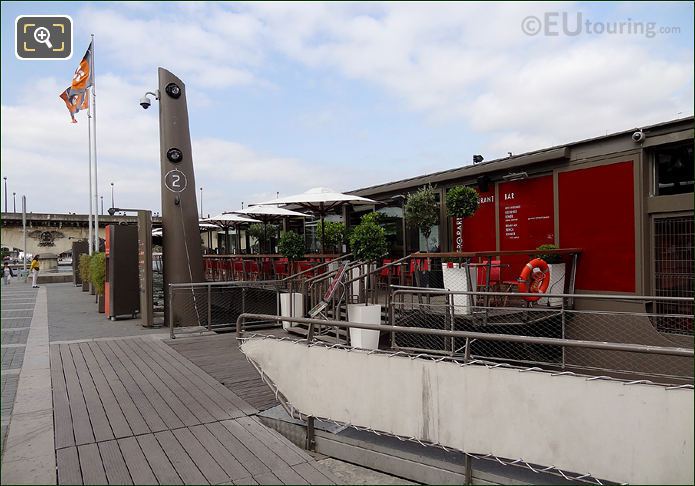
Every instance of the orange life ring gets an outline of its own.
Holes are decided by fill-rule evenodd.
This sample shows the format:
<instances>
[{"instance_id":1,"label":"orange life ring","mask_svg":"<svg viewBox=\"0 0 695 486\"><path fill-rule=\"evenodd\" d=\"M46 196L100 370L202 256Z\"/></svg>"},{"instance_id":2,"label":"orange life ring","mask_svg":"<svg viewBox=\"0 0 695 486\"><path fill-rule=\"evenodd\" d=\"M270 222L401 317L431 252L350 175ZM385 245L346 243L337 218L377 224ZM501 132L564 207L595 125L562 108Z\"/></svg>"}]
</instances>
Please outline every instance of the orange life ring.
<instances>
[{"instance_id":1,"label":"orange life ring","mask_svg":"<svg viewBox=\"0 0 695 486\"><path fill-rule=\"evenodd\" d=\"M518 288L520 293L545 293L549 287L550 279L550 271L547 263L542 258L535 258L526 264L520 275ZM542 296L524 296L523 299L529 302L534 302L539 300Z\"/></svg>"}]
</instances>

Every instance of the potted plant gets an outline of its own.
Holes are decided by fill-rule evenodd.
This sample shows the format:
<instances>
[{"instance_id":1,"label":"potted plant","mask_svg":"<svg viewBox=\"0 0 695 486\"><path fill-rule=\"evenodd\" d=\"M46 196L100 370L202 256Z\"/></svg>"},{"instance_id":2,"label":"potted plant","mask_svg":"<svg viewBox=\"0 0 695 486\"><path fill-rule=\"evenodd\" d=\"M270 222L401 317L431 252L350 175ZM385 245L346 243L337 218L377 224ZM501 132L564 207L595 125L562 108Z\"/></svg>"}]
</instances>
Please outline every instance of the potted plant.
<instances>
[{"instance_id":1,"label":"potted plant","mask_svg":"<svg viewBox=\"0 0 695 486\"><path fill-rule=\"evenodd\" d=\"M353 228L350 234L349 241L352 252L357 259L367 264L367 269L386 253L388 248L385 231L378 223L379 213L370 213L362 217L360 224ZM368 304L365 298L365 303L348 304L348 321L369 324L380 324L382 306L378 304ZM369 349L378 349L380 331L349 328L351 347Z\"/></svg>"},{"instance_id":2,"label":"potted plant","mask_svg":"<svg viewBox=\"0 0 695 486\"><path fill-rule=\"evenodd\" d=\"M90 278L89 274L90 270L90 260L91 256L87 254L81 254L79 261L79 272L82 283L82 291L86 292L89 291L90 283Z\"/></svg>"},{"instance_id":3,"label":"potted plant","mask_svg":"<svg viewBox=\"0 0 695 486\"><path fill-rule=\"evenodd\" d=\"M286 231L280 238L278 245L278 250L284 257L288 259L289 271L290 275L294 273L295 261L304 257L305 253L305 247L304 238L300 235L291 231ZM304 303L303 294L299 292L285 292L279 294L281 314L281 316L302 317L304 314ZM292 327L292 323L288 321L283 321L283 328L286 329Z\"/></svg>"},{"instance_id":4,"label":"potted plant","mask_svg":"<svg viewBox=\"0 0 695 486\"><path fill-rule=\"evenodd\" d=\"M90 271L90 279L97 295L98 309L98 313L105 313L104 304L105 276L106 270L106 260L105 253L100 252L94 254L91 256L89 265Z\"/></svg>"},{"instance_id":5,"label":"potted plant","mask_svg":"<svg viewBox=\"0 0 695 486\"><path fill-rule=\"evenodd\" d=\"M425 238L426 244L426 250L428 253L430 248L429 239L432 231L432 227L438 224L439 216L439 209L434 188L429 184L422 187L415 192L407 196L404 206L404 216L408 225L419 230ZM419 272L418 274L420 285L425 287L429 286L429 274L426 272Z\"/></svg>"},{"instance_id":6,"label":"potted plant","mask_svg":"<svg viewBox=\"0 0 695 486\"><path fill-rule=\"evenodd\" d=\"M442 262L442 268L444 288L454 291L474 291L477 287L477 272L475 267L471 267L459 261ZM448 216L456 218L464 218L472 216L477 210L479 201L479 194L474 188L465 186L455 186L448 190L446 196L446 205ZM459 314L468 314L472 311L470 305L472 300L470 295L453 295L454 313Z\"/></svg>"},{"instance_id":7,"label":"potted plant","mask_svg":"<svg viewBox=\"0 0 695 486\"><path fill-rule=\"evenodd\" d=\"M563 261L562 256L557 254L541 253L534 255L544 260L548 265L550 276L550 281L546 294L560 294L564 293L565 285L566 265ZM563 300L561 297L544 297L539 300L539 304L543 304L554 307L557 306L562 306ZM535 248L540 251L554 250L558 249L558 246L551 244L544 244Z\"/></svg>"},{"instance_id":8,"label":"potted plant","mask_svg":"<svg viewBox=\"0 0 695 486\"><path fill-rule=\"evenodd\" d=\"M272 237L277 234L278 228L276 225L268 223L253 223L247 229L247 234L257 240L258 246L258 253L262 253L267 252L272 253L269 247Z\"/></svg>"},{"instance_id":9,"label":"potted plant","mask_svg":"<svg viewBox=\"0 0 695 486\"><path fill-rule=\"evenodd\" d=\"M346 228L344 224L340 222L324 221L317 224L317 236L319 240L324 242L325 248L335 253L341 253L343 243L344 243L346 232Z\"/></svg>"}]
</instances>

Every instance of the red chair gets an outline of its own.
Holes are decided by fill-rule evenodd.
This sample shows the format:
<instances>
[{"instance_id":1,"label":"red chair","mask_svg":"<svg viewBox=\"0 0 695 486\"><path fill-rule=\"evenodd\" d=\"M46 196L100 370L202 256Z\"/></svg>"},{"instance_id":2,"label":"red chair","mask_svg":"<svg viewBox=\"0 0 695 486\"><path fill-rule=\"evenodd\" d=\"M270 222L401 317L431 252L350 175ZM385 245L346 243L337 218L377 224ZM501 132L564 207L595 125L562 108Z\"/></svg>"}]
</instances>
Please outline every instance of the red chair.
<instances>
[{"instance_id":1,"label":"red chair","mask_svg":"<svg viewBox=\"0 0 695 486\"><path fill-rule=\"evenodd\" d=\"M234 280L244 280L245 276L244 262L240 259L234 259L232 263L233 267L233 275Z\"/></svg>"},{"instance_id":2,"label":"red chair","mask_svg":"<svg viewBox=\"0 0 695 486\"><path fill-rule=\"evenodd\" d=\"M246 275L249 280L258 280L260 272L260 270L258 262L254 260L247 260L243 262L244 264L244 268Z\"/></svg>"},{"instance_id":3,"label":"red chair","mask_svg":"<svg viewBox=\"0 0 695 486\"><path fill-rule=\"evenodd\" d=\"M281 279L289 276L288 265L287 261L281 261L282 259L274 262L273 265L274 274L276 279Z\"/></svg>"},{"instance_id":4,"label":"red chair","mask_svg":"<svg viewBox=\"0 0 695 486\"><path fill-rule=\"evenodd\" d=\"M312 263L308 261L299 261L298 263L297 261L298 267L298 272L301 273L306 271L307 272L301 275L305 278L311 278L315 275L313 271L307 271L313 269L313 267Z\"/></svg>"},{"instance_id":5,"label":"red chair","mask_svg":"<svg viewBox=\"0 0 695 486\"><path fill-rule=\"evenodd\" d=\"M263 279L271 279L273 271L273 269L272 262L268 259L264 259L261 264L262 270Z\"/></svg>"},{"instance_id":6,"label":"red chair","mask_svg":"<svg viewBox=\"0 0 695 486\"><path fill-rule=\"evenodd\" d=\"M502 283L501 278L501 260L492 260L491 262L489 288L492 292L495 289L499 289ZM479 266L477 269L477 287L480 289L485 289L486 287L487 272L488 268L487 266ZM483 265L487 265L486 261Z\"/></svg>"}]
</instances>

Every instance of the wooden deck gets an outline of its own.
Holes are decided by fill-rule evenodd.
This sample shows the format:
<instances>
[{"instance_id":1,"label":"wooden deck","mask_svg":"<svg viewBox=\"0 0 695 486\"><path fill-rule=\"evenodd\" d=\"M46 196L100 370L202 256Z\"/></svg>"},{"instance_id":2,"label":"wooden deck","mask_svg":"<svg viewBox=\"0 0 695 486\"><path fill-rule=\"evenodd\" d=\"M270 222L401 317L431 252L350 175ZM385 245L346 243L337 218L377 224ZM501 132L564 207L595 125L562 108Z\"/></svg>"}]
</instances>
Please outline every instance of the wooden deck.
<instances>
[{"instance_id":1,"label":"wooden deck","mask_svg":"<svg viewBox=\"0 0 695 486\"><path fill-rule=\"evenodd\" d=\"M274 431L265 427L253 415L257 409L161 341L150 338L126 338L66 344L50 345L51 377L53 389L56 458L59 484L331 484L335 481L305 452Z\"/></svg>"},{"instance_id":2,"label":"wooden deck","mask_svg":"<svg viewBox=\"0 0 695 486\"><path fill-rule=\"evenodd\" d=\"M185 357L247 402L259 410L264 410L279 404L269 388L261 379L257 371L248 361L239 348L235 333L227 333L208 336L184 337L165 341L170 347ZM263 334L282 335L288 334L281 329L258 331Z\"/></svg>"}]
</instances>

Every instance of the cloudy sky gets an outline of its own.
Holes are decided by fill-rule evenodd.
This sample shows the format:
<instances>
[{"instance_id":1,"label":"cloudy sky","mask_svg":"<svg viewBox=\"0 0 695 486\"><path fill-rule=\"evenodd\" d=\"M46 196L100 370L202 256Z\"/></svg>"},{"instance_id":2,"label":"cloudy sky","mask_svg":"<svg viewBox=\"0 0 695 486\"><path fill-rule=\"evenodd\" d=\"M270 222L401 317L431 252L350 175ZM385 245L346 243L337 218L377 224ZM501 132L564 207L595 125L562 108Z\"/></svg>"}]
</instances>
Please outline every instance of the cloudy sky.
<instances>
[{"instance_id":1,"label":"cloudy sky","mask_svg":"<svg viewBox=\"0 0 695 486\"><path fill-rule=\"evenodd\" d=\"M27 195L29 211L86 212L88 205L87 122L83 112L75 126L58 94L67 87L93 32L96 37L99 189L110 206L110 182L114 182L116 206L160 209L157 108L143 111L137 103L144 92L156 88L157 66L168 68L186 81L197 186L204 188L204 213L235 209L246 203L296 193L318 185L347 190L468 164L475 152L494 158L690 115L693 111L693 3L441 3L216 3L2 2L1 142L2 175L7 177L12 211L12 192ZM71 14L75 27L73 59L65 61L18 61L14 55L14 21L22 14ZM623 22L623 33L600 33Z\"/></svg>"}]
</instances>

